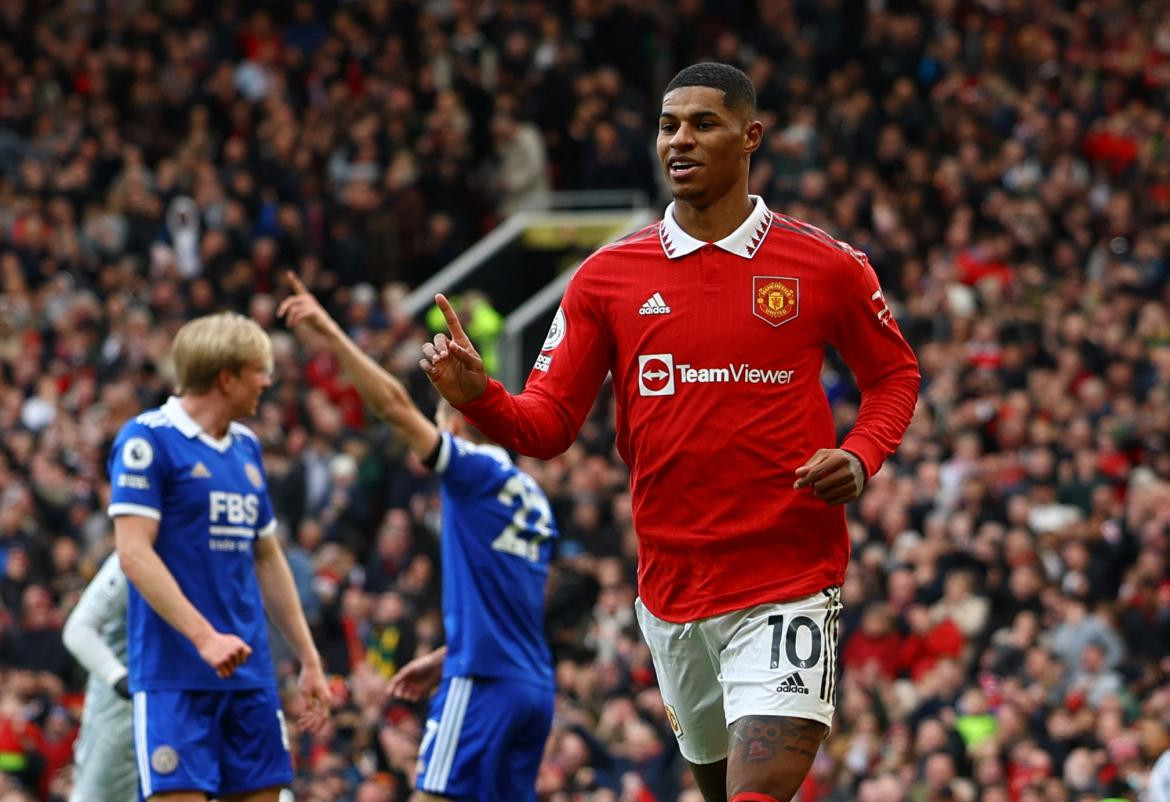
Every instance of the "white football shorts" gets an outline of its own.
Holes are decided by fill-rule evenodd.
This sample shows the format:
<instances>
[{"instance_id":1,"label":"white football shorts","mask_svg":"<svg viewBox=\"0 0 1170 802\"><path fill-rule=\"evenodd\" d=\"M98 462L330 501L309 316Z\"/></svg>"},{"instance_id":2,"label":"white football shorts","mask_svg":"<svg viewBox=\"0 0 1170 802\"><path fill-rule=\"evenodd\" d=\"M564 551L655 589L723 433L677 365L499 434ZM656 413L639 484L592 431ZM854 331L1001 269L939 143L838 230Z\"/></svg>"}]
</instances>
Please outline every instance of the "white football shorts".
<instances>
[{"instance_id":1,"label":"white football shorts","mask_svg":"<svg viewBox=\"0 0 1170 802\"><path fill-rule=\"evenodd\" d=\"M71 802L92 802L97 799L106 802L138 802L138 779L134 752L132 710L131 703L120 696L102 680L92 676L87 686L81 729L74 747L75 771Z\"/></svg>"},{"instance_id":2,"label":"white football shorts","mask_svg":"<svg viewBox=\"0 0 1170 802\"><path fill-rule=\"evenodd\" d=\"M634 605L644 638L650 648L668 718L684 758L695 764L715 763L728 755L728 725L748 714L812 719L830 727L835 707L838 641L841 606L839 588L833 587L803 599L762 605L681 624L664 621L651 614L638 599Z\"/></svg>"}]
</instances>

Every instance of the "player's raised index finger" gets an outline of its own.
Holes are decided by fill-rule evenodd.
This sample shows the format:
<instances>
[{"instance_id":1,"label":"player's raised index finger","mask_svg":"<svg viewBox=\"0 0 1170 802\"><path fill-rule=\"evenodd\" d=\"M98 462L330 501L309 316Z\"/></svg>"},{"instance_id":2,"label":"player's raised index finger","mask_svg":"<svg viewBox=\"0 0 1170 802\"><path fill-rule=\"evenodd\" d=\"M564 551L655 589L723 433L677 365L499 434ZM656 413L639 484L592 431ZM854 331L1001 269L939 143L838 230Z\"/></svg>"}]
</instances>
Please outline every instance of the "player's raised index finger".
<instances>
[{"instance_id":1,"label":"player's raised index finger","mask_svg":"<svg viewBox=\"0 0 1170 802\"><path fill-rule=\"evenodd\" d=\"M304 284L292 270L286 272L286 276L292 286L295 293L299 295L310 294L307 288Z\"/></svg>"},{"instance_id":2,"label":"player's raised index finger","mask_svg":"<svg viewBox=\"0 0 1170 802\"><path fill-rule=\"evenodd\" d=\"M443 313L448 328L454 339L467 339L466 335L459 319L455 311L449 301L442 293L435 295L435 302Z\"/></svg>"}]
</instances>

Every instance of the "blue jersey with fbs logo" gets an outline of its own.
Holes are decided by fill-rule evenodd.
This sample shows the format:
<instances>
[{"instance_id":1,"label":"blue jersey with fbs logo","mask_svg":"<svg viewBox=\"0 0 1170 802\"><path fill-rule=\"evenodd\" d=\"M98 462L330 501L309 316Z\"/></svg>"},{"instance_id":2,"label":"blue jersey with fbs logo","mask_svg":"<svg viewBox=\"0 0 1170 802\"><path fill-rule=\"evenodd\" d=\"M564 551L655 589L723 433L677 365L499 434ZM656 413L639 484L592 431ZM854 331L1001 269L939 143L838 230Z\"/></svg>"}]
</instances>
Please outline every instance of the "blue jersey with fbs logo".
<instances>
[{"instance_id":1,"label":"blue jersey with fbs logo","mask_svg":"<svg viewBox=\"0 0 1170 802\"><path fill-rule=\"evenodd\" d=\"M513 464L506 451L496 446L475 444L443 432L435 469L441 476L442 526L441 541L443 612L448 650L444 666L444 677L487 677L520 680L551 688L553 683L551 655L544 633L544 601L549 562L557 532L547 497L535 481Z\"/></svg>"},{"instance_id":2,"label":"blue jersey with fbs logo","mask_svg":"<svg viewBox=\"0 0 1170 802\"><path fill-rule=\"evenodd\" d=\"M276 523L268 494L260 445L255 435L244 425L232 423L227 436L218 440L206 433L183 409L178 398L172 397L162 407L144 412L121 428L108 461L111 486L110 516L139 515L159 521L155 550L173 575L183 593L218 632L237 635L251 647L252 653L230 678L221 679L200 656L194 645L151 608L132 584L129 588L128 623L131 690L226 690L271 687L275 683L263 603L255 571L252 548L256 538L274 535Z\"/></svg>"}]
</instances>

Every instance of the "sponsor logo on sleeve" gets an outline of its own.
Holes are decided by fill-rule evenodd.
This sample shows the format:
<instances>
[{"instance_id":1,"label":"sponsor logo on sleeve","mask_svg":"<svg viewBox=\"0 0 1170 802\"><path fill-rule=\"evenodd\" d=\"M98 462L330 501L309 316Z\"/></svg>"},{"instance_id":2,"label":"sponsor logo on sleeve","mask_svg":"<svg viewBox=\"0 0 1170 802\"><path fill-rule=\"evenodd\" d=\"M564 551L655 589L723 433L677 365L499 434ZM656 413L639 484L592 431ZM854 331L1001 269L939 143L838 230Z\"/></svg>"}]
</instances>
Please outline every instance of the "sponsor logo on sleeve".
<instances>
[{"instance_id":1,"label":"sponsor logo on sleeve","mask_svg":"<svg viewBox=\"0 0 1170 802\"><path fill-rule=\"evenodd\" d=\"M889 325L892 319L892 313L884 298L880 289L871 294L871 301L874 303L879 324L884 327Z\"/></svg>"},{"instance_id":2,"label":"sponsor logo on sleeve","mask_svg":"<svg viewBox=\"0 0 1170 802\"><path fill-rule=\"evenodd\" d=\"M544 372L548 372L552 361L552 355L541 354L537 356L534 365L534 369Z\"/></svg>"},{"instance_id":3,"label":"sponsor logo on sleeve","mask_svg":"<svg viewBox=\"0 0 1170 802\"><path fill-rule=\"evenodd\" d=\"M558 307L545 340L541 349L543 351L550 351L559 346L564 339L566 334L566 319L562 307Z\"/></svg>"},{"instance_id":4,"label":"sponsor logo on sleeve","mask_svg":"<svg viewBox=\"0 0 1170 802\"><path fill-rule=\"evenodd\" d=\"M753 314L775 328L799 316L799 279L793 277L753 276Z\"/></svg>"},{"instance_id":5,"label":"sponsor logo on sleeve","mask_svg":"<svg viewBox=\"0 0 1170 802\"><path fill-rule=\"evenodd\" d=\"M125 442L122 453L122 461L126 468L133 470L142 470L150 466L153 460L153 449L149 441L140 437L132 437Z\"/></svg>"},{"instance_id":6,"label":"sponsor logo on sleeve","mask_svg":"<svg viewBox=\"0 0 1170 802\"><path fill-rule=\"evenodd\" d=\"M142 475L132 474L119 474L117 482L117 486L138 490L150 490L150 483L148 477Z\"/></svg>"}]
</instances>

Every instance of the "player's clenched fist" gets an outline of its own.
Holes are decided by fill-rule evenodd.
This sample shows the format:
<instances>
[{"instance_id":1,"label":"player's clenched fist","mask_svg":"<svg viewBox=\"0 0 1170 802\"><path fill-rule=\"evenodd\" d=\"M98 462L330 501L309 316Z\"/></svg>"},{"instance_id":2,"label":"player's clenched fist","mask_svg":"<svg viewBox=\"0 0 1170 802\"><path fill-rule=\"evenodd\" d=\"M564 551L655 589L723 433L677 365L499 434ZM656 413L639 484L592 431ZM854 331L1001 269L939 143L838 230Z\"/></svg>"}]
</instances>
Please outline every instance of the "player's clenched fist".
<instances>
[{"instance_id":1,"label":"player's clenched fist","mask_svg":"<svg viewBox=\"0 0 1170 802\"><path fill-rule=\"evenodd\" d=\"M860 459L851 453L838 448L832 449L820 449L803 465L797 468L794 488L811 487L818 498L833 506L848 503L858 498L864 487L866 477Z\"/></svg>"},{"instance_id":2,"label":"player's clenched fist","mask_svg":"<svg viewBox=\"0 0 1170 802\"><path fill-rule=\"evenodd\" d=\"M245 661L252 653L251 647L236 635L213 632L198 644L199 653L203 660L214 669L220 678L230 677Z\"/></svg>"}]
</instances>

